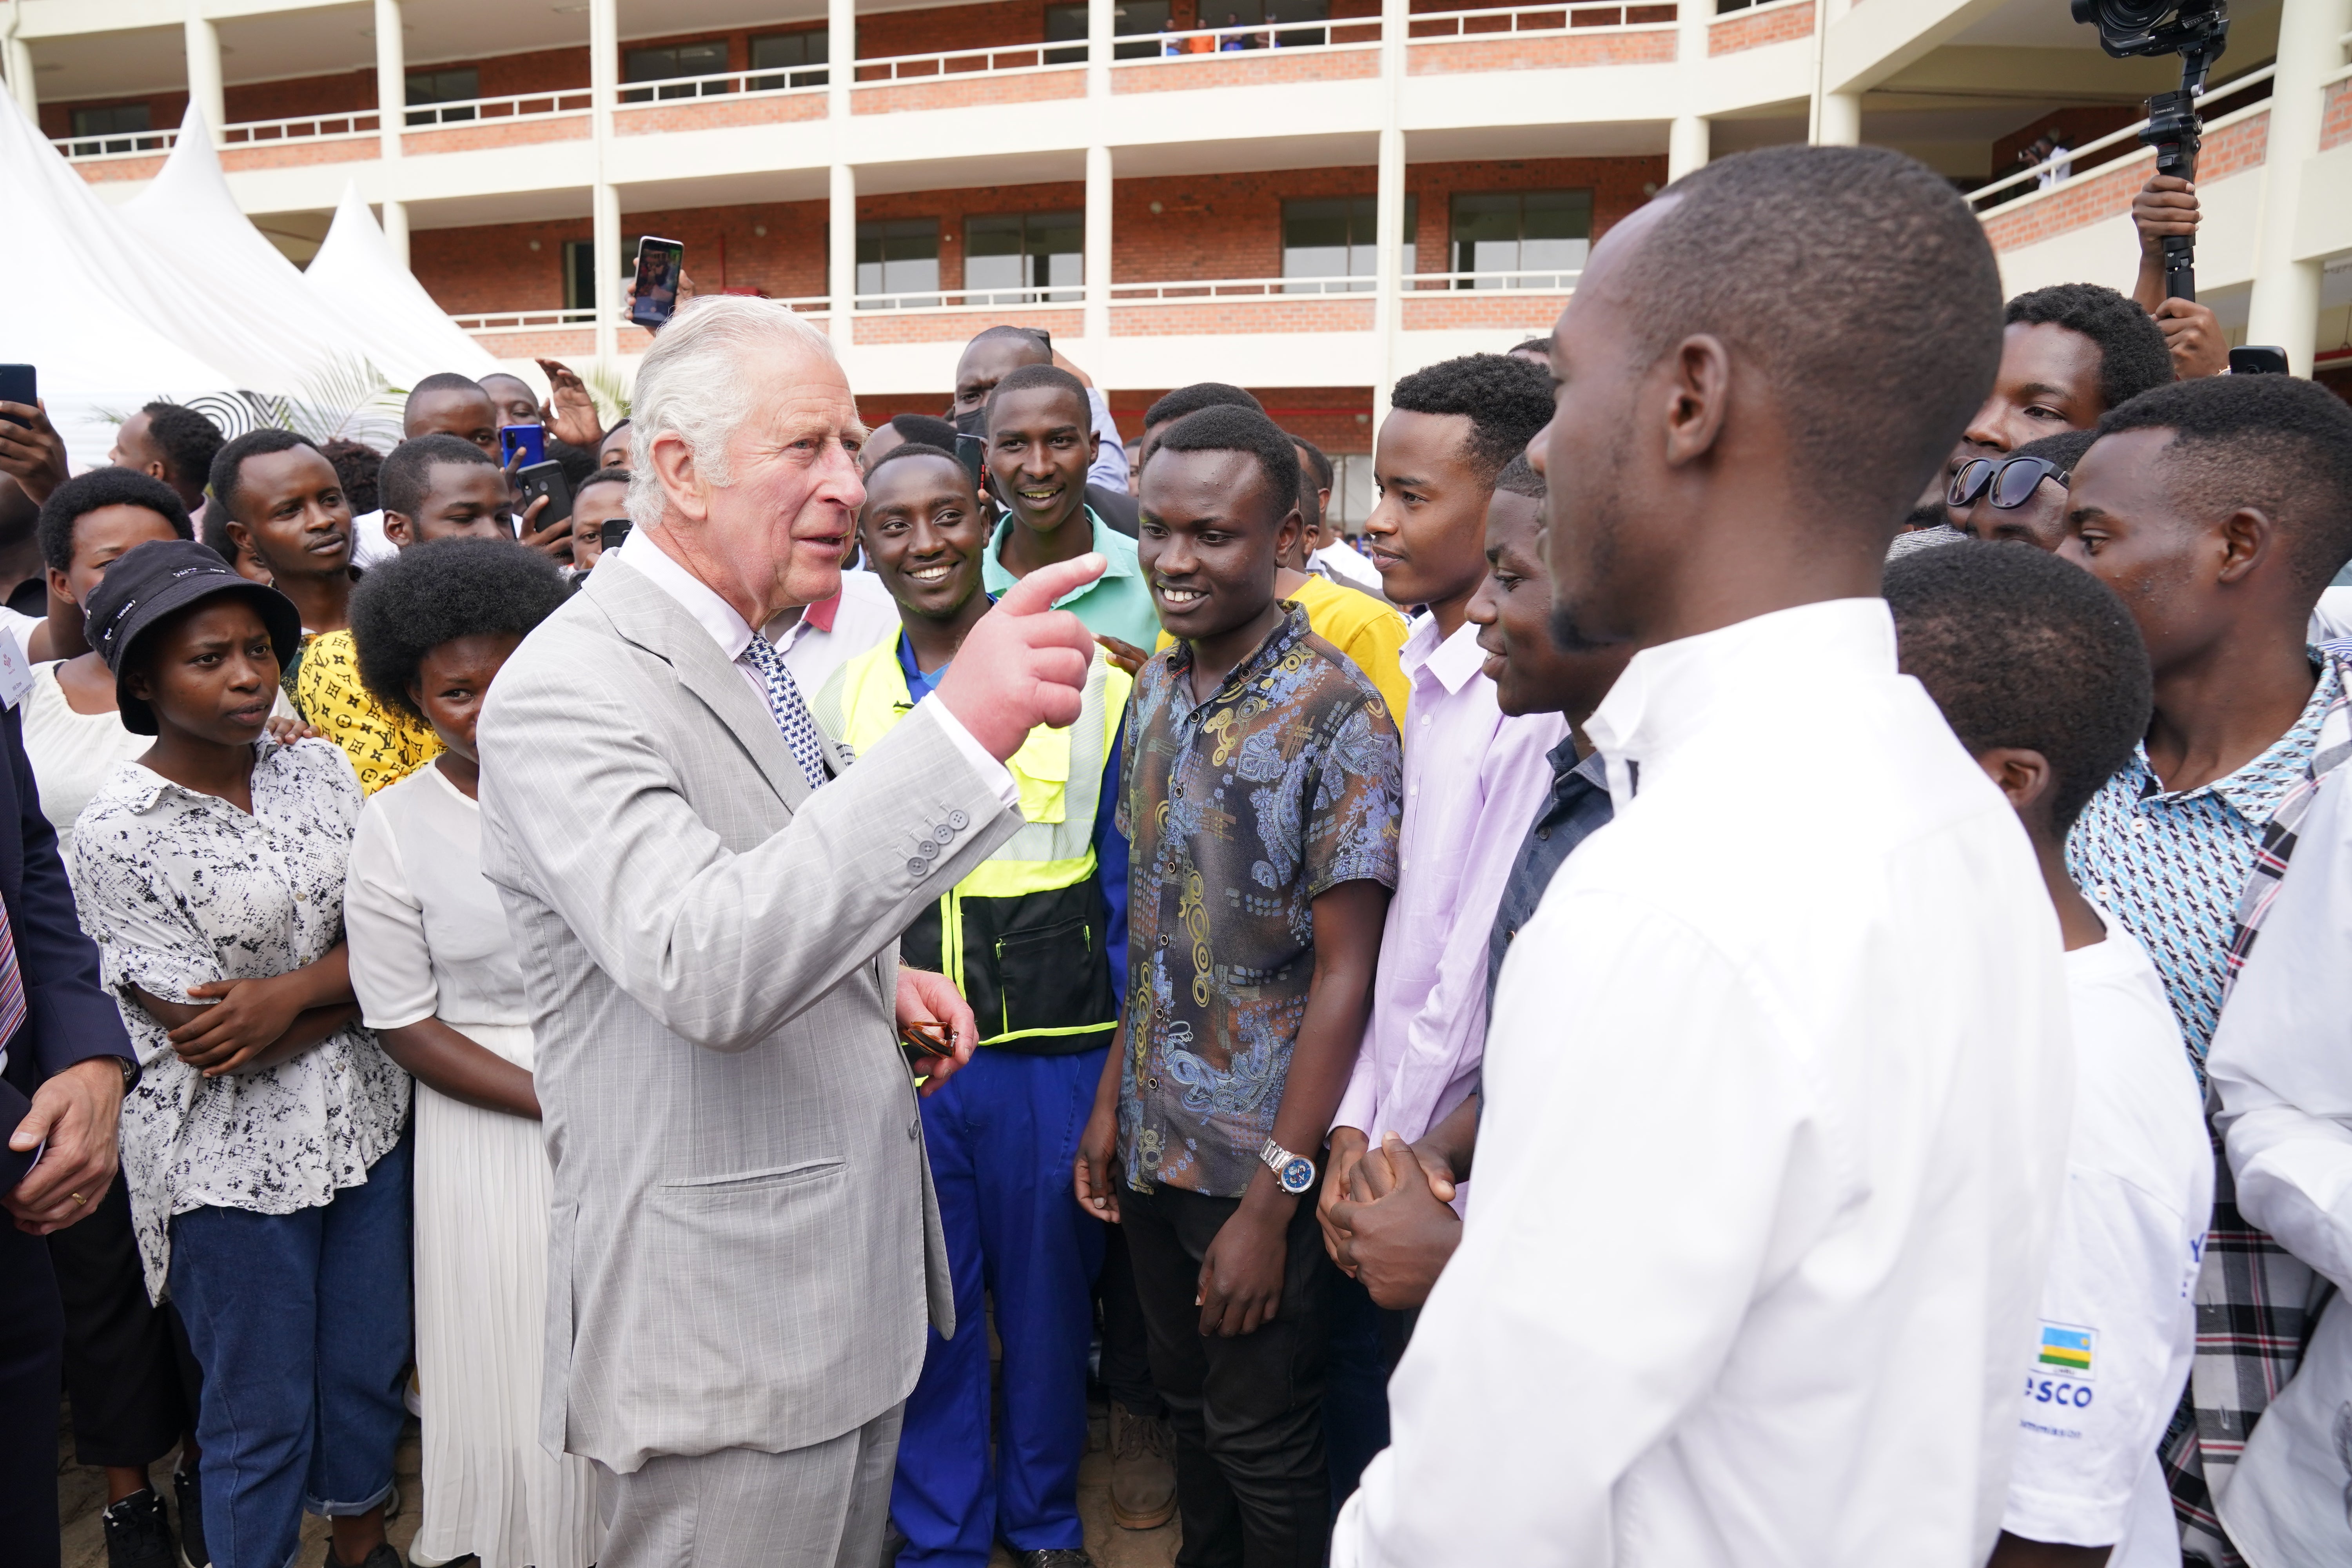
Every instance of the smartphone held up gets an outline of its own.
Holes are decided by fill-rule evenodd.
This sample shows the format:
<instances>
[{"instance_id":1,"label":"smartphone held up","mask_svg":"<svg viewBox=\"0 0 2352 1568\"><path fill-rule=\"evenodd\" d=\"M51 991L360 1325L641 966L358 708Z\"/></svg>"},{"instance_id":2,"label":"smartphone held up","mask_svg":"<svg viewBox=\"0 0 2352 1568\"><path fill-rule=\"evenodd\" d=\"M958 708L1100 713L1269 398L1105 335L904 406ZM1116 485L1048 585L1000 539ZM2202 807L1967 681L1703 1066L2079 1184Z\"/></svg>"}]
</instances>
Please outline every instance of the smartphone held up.
<instances>
[{"instance_id":1,"label":"smartphone held up","mask_svg":"<svg viewBox=\"0 0 2352 1568\"><path fill-rule=\"evenodd\" d=\"M639 240L629 319L650 331L656 331L675 315L682 274L683 248L681 242L647 235Z\"/></svg>"}]
</instances>

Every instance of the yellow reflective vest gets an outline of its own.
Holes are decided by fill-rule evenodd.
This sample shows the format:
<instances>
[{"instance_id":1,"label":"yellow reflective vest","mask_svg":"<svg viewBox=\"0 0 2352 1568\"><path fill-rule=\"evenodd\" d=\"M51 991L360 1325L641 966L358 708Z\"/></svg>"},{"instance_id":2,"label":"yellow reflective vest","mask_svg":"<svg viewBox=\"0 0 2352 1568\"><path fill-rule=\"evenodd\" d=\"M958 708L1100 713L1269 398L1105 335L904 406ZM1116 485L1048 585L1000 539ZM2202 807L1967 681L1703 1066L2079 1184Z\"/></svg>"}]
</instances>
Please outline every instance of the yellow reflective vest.
<instances>
[{"instance_id":1,"label":"yellow reflective vest","mask_svg":"<svg viewBox=\"0 0 2352 1568\"><path fill-rule=\"evenodd\" d=\"M1086 684L1080 718L1067 729L1037 728L1005 764L1014 778L1025 826L909 927L900 939L903 961L949 974L973 1007L985 1046L1038 1054L1069 1054L1108 1045L1118 1017L1108 966L1126 956L1107 952L1108 910L1101 889L1093 837L1103 777L1133 682L1097 648ZM812 712L833 739L862 753L913 709L900 655L903 630L837 668L818 694Z\"/></svg>"}]
</instances>

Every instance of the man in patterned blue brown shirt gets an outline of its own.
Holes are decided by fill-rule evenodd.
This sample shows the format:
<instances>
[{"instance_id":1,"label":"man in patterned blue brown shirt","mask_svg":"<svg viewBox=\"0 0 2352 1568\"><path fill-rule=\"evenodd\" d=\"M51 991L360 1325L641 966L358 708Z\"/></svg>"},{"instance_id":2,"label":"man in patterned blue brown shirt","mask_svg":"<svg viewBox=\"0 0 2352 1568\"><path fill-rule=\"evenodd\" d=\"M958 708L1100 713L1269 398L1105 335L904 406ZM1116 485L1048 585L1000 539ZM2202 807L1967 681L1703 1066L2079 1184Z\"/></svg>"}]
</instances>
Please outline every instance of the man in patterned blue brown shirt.
<instances>
[{"instance_id":1,"label":"man in patterned blue brown shirt","mask_svg":"<svg viewBox=\"0 0 2352 1568\"><path fill-rule=\"evenodd\" d=\"M1076 1163L1077 1196L1097 1216L1123 1223L1150 1339L1152 1374L1171 1409L1187 1560L1320 1568L1328 1542L1330 1508L1320 1406L1329 1268L1315 1216L1318 1157L1367 1023L1383 918L1396 877L1401 753L1394 726L1371 682L1276 594L1276 563L1297 541L1299 469L1289 439L1258 411L1218 406L1186 416L1160 438L1141 475L1139 557L1165 627L1178 640L1139 671L1128 722L1119 824L1131 843L1128 1002Z\"/></svg>"},{"instance_id":2,"label":"man in patterned blue brown shirt","mask_svg":"<svg viewBox=\"0 0 2352 1568\"><path fill-rule=\"evenodd\" d=\"M2072 478L2063 553L2116 589L2138 623L2154 668L2155 710L2144 744L2086 807L2068 839L2068 869L2087 896L2120 921L2153 958L2199 1073L2224 1000L2233 926L2259 853L2277 859L2294 842L2264 844L2274 813L2292 787L2309 775L2324 719L2347 696L2343 666L2305 643L2306 625L2318 595L2352 552L2352 522L2323 479L2352 439L2352 414L2324 387L2285 377L2211 377L2156 388L2108 413ZM2233 1563L2212 1508L2262 1410L2293 1373L2307 1332L2312 1272L2238 1216L2228 1164L2217 1161L2214 1211L2198 1288L2199 1345L2188 1404L2165 1440L2164 1458L2189 1560Z\"/></svg>"}]
</instances>

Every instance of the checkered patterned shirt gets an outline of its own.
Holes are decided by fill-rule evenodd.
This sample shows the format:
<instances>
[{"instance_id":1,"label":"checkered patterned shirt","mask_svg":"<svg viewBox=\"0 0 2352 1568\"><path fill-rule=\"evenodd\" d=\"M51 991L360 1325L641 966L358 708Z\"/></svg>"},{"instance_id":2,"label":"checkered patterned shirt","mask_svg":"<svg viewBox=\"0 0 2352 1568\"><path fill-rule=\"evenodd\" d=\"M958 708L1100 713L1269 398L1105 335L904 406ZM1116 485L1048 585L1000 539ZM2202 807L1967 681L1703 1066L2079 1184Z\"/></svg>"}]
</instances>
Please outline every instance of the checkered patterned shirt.
<instances>
[{"instance_id":1,"label":"checkered patterned shirt","mask_svg":"<svg viewBox=\"0 0 2352 1568\"><path fill-rule=\"evenodd\" d=\"M2166 793L2140 749L2086 807L2068 838L2068 869L2087 897L2117 918L2146 949L2158 968L2199 1076L2225 997L2241 901L2274 814L2310 773L2324 721L2347 693L2342 663L2314 649L2321 675L2302 715L2270 748L2231 775L2189 791ZM2231 1568L2242 1563L2223 1534L2211 1503L2258 1417L2295 1371L2325 1286L2310 1269L2239 1216L2229 1169L2217 1139L2214 1212L2198 1288L2198 1345L2189 1391L2161 1447L2188 1559Z\"/></svg>"}]
</instances>

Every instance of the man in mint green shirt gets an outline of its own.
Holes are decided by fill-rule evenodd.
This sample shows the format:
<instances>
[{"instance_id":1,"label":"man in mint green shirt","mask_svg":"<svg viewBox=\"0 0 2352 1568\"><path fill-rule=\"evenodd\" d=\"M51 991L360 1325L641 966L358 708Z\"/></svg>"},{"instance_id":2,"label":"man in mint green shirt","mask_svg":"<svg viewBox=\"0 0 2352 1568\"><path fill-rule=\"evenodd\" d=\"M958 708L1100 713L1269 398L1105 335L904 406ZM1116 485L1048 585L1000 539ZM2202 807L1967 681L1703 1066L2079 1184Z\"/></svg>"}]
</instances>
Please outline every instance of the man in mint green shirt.
<instances>
[{"instance_id":1,"label":"man in mint green shirt","mask_svg":"<svg viewBox=\"0 0 2352 1568\"><path fill-rule=\"evenodd\" d=\"M1071 611L1093 632L1149 651L1161 630L1156 606L1139 567L1135 542L1107 526L1085 502L1085 484L1097 447L1085 387L1073 374L1048 364L1030 364L1009 372L990 394L986 407L986 462L991 486L1006 513L982 557L983 587L993 596L1033 570L1095 551L1109 563L1099 578L1059 600L1055 607Z\"/></svg>"}]
</instances>

